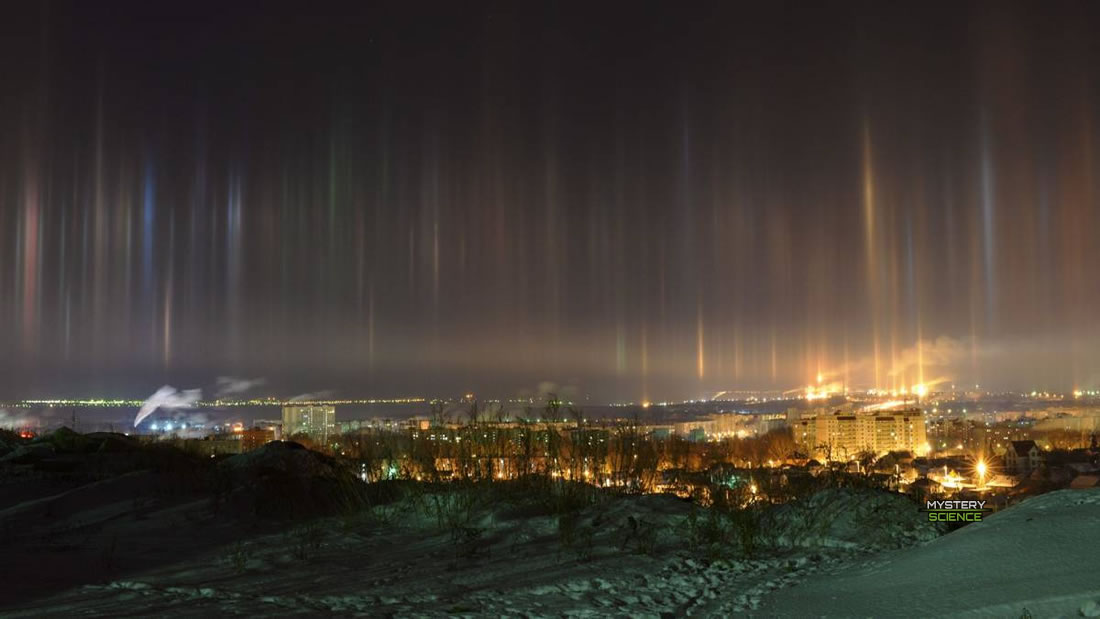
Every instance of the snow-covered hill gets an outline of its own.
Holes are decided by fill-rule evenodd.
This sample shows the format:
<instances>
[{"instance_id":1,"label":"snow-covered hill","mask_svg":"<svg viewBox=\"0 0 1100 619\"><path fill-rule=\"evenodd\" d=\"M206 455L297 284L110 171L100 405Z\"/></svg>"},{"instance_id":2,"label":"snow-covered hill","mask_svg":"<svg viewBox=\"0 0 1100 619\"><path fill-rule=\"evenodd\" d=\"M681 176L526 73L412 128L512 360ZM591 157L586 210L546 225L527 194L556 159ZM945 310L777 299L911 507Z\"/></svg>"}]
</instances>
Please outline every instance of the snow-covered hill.
<instances>
[{"instance_id":1,"label":"snow-covered hill","mask_svg":"<svg viewBox=\"0 0 1100 619\"><path fill-rule=\"evenodd\" d=\"M950 617L955 616L1021 617L1028 613L1035 617L1100 615L1100 571L1100 489L1059 491L1039 496L920 546L880 555L841 573L806 581L765 598L760 609L762 615L847 617L852 616Z\"/></svg>"},{"instance_id":2,"label":"snow-covered hill","mask_svg":"<svg viewBox=\"0 0 1100 619\"><path fill-rule=\"evenodd\" d=\"M21 463L0 481L0 591L0 613L3 617L305 615L412 617L558 617L781 616L804 617L1061 616L1100 615L1100 579L1093 567L1100 540L1100 490L1062 491L1034 498L943 537L906 497L879 490L849 488L824 490L802 501L767 510L753 529L760 536L748 549L743 521L665 495L621 496L578 485L540 487L518 484L433 485L409 483L349 489L346 471L301 449L282 445L208 469L229 489L197 492L189 484L190 461L154 462L154 467L89 483L49 478ZM277 519L258 518L259 512L296 516ZM142 455L120 450L121 463ZM114 462L95 456L97 466Z\"/></svg>"}]
</instances>

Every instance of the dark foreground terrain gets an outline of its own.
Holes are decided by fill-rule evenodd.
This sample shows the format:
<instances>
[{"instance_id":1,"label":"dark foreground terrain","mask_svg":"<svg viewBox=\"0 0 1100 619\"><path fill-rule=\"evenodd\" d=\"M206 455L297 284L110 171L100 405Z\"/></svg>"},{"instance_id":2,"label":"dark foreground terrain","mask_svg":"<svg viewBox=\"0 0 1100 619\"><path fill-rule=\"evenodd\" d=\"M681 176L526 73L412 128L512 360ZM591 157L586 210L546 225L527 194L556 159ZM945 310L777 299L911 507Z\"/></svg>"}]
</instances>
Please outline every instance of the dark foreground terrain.
<instances>
[{"instance_id":1,"label":"dark foreground terrain","mask_svg":"<svg viewBox=\"0 0 1100 619\"><path fill-rule=\"evenodd\" d=\"M882 491L847 488L824 490L794 503L746 514L702 508L668 495L623 495L541 479L475 484L361 483L336 461L291 443L272 443L255 452L210 463L158 446L142 446L118 435L80 435L61 430L33 444L7 448L0 462L0 543L4 617L70 616L357 615L368 616L978 616L1094 616L1100 588L1091 575L1092 552L1100 538L1100 491L1064 491L1041 496L945 536L930 526L909 499Z\"/></svg>"}]
</instances>

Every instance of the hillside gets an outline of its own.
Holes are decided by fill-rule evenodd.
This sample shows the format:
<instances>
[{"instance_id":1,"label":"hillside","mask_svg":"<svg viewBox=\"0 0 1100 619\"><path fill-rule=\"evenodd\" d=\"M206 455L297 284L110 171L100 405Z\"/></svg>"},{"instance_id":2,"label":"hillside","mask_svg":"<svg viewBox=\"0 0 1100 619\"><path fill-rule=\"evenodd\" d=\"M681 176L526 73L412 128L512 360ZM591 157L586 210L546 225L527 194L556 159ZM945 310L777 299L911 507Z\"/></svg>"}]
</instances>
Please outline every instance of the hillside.
<instances>
[{"instance_id":1,"label":"hillside","mask_svg":"<svg viewBox=\"0 0 1100 619\"><path fill-rule=\"evenodd\" d=\"M1100 583L1095 574L1095 563L1100 543L1100 489L1059 491L1041 495L923 545L885 554L840 573L801 583L798 587L766 598L760 610L765 615L816 616L981 616L1020 617L1026 611L1036 617L1100 615Z\"/></svg>"}]
</instances>

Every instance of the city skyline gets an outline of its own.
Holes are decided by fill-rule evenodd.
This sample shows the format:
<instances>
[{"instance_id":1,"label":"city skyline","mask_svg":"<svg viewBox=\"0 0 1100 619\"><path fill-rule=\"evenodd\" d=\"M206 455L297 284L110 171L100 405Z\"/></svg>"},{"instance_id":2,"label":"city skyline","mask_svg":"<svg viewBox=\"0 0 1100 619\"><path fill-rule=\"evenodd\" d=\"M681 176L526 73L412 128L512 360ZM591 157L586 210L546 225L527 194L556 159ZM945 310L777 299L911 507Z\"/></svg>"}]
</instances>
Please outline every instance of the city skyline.
<instances>
[{"instance_id":1,"label":"city skyline","mask_svg":"<svg viewBox=\"0 0 1100 619\"><path fill-rule=\"evenodd\" d=\"M728 390L963 388L1072 390L1100 388L1100 326L1094 317L1100 289L1089 268L1100 263L1098 189L1095 6L1087 3L885 6L875 3L809 6L798 12L743 5L655 6L643 13L626 4L534 6L487 3L458 7L343 4L303 17L289 4L156 6L122 1L109 13L75 1L9 8L0 39L6 82L0 108L0 240L0 398L103 395L144 397L163 385L212 388L218 376L263 376L274 393L331 390L344 397L540 392L540 385L600 401L686 400Z\"/></svg>"}]
</instances>

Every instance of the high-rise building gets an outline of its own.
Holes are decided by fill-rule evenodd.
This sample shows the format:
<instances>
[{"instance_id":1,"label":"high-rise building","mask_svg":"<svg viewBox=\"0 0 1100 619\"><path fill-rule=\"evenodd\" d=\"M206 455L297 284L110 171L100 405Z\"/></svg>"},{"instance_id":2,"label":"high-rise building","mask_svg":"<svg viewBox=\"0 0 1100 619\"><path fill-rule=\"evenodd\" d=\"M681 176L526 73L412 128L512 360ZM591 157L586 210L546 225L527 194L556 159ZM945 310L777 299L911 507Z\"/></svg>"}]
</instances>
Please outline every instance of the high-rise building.
<instances>
[{"instance_id":1,"label":"high-rise building","mask_svg":"<svg viewBox=\"0 0 1100 619\"><path fill-rule=\"evenodd\" d=\"M866 452L881 454L888 451L906 450L918 455L925 455L928 449L923 415L919 409L857 413L831 412L819 412L814 419L802 418L794 427L794 437L808 453L819 454L833 460L848 460Z\"/></svg>"},{"instance_id":2,"label":"high-rise building","mask_svg":"<svg viewBox=\"0 0 1100 619\"><path fill-rule=\"evenodd\" d=\"M304 434L314 441L325 445L330 438L336 435L335 407L331 405L295 405L293 406L284 406L282 410L283 421L282 426L282 434L284 438L293 440L294 435Z\"/></svg>"}]
</instances>

